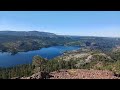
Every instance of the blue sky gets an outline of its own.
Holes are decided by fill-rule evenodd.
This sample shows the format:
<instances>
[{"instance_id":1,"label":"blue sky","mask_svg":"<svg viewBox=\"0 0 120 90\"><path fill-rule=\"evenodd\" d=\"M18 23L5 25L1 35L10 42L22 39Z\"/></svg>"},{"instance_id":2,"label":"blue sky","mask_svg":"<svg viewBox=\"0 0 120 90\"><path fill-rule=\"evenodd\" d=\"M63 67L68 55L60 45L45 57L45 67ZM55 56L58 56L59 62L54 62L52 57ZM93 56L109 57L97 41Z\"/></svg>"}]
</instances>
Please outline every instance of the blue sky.
<instances>
[{"instance_id":1,"label":"blue sky","mask_svg":"<svg viewBox=\"0 0 120 90\"><path fill-rule=\"evenodd\" d=\"M41 31L50 32L63 35L71 35L88 36L98 36L115 37L120 37L120 11L0 11L0 31L6 30L19 31L34 31L32 30Z\"/></svg>"}]
</instances>

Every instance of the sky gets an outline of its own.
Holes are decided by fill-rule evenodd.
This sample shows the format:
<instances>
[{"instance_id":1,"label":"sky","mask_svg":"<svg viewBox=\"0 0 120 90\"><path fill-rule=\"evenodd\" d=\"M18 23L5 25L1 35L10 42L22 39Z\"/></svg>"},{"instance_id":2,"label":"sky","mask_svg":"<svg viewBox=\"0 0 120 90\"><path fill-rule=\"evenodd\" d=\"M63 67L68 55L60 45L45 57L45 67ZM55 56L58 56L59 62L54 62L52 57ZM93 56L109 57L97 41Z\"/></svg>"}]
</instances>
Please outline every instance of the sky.
<instances>
[{"instance_id":1,"label":"sky","mask_svg":"<svg viewBox=\"0 0 120 90\"><path fill-rule=\"evenodd\" d=\"M40 31L49 32L61 35L68 35L87 36L95 36L114 37L120 37L120 11L0 11L0 31L10 30L13 31Z\"/></svg>"}]
</instances>

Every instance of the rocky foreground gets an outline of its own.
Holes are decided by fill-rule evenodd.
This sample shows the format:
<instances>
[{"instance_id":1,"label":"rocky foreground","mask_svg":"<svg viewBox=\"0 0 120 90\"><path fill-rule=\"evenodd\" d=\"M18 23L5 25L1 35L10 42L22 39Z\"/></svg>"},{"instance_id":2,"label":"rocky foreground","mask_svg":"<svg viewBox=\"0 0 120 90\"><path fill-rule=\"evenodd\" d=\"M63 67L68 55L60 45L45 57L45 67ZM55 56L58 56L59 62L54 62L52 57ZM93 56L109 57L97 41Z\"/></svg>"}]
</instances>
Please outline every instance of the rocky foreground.
<instances>
[{"instance_id":1,"label":"rocky foreground","mask_svg":"<svg viewBox=\"0 0 120 90\"><path fill-rule=\"evenodd\" d=\"M120 79L117 77L113 75L115 74L111 72L106 70L102 71L104 70L93 70L79 69L72 69L68 70L62 70L58 72L56 72L56 71L51 73L50 75L54 77L49 78L52 79Z\"/></svg>"},{"instance_id":2,"label":"rocky foreground","mask_svg":"<svg viewBox=\"0 0 120 90\"><path fill-rule=\"evenodd\" d=\"M113 72L105 70L94 70L80 69L68 69L70 70L65 70L55 71L48 74L49 73L39 72L38 73L31 75L33 76L28 77L16 78L11 78L14 79L120 79L120 77L115 76Z\"/></svg>"}]
</instances>

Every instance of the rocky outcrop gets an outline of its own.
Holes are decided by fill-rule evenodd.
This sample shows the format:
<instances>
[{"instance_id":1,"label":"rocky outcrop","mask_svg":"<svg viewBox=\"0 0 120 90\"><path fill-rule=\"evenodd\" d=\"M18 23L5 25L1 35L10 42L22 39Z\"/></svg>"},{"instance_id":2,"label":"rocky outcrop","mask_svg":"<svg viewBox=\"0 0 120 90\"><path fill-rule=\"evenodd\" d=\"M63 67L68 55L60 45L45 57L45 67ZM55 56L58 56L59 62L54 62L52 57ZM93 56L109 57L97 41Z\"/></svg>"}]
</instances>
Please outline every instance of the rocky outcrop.
<instances>
[{"instance_id":1,"label":"rocky outcrop","mask_svg":"<svg viewBox=\"0 0 120 90\"><path fill-rule=\"evenodd\" d=\"M54 77L50 77L50 79L120 79L120 78L113 75L115 74L111 72L106 70L94 70L80 69L71 69L67 70L61 70L58 72L56 71L49 74Z\"/></svg>"},{"instance_id":2,"label":"rocky outcrop","mask_svg":"<svg viewBox=\"0 0 120 90\"><path fill-rule=\"evenodd\" d=\"M96 70L90 69L92 70L82 69L71 69L67 70L63 69L63 70L56 71L49 73L43 72L39 72L35 74L31 75L33 76L27 77L21 77L23 78L16 77L10 79L120 79L120 77L116 76L113 72L106 70Z\"/></svg>"},{"instance_id":3,"label":"rocky outcrop","mask_svg":"<svg viewBox=\"0 0 120 90\"><path fill-rule=\"evenodd\" d=\"M18 77L14 77L10 79L46 79L50 77L49 73L45 72L39 72L32 75L33 76L25 77L20 77L22 78Z\"/></svg>"},{"instance_id":4,"label":"rocky outcrop","mask_svg":"<svg viewBox=\"0 0 120 90\"><path fill-rule=\"evenodd\" d=\"M13 79L20 79L20 77L12 77L14 78L10 78Z\"/></svg>"},{"instance_id":5,"label":"rocky outcrop","mask_svg":"<svg viewBox=\"0 0 120 90\"><path fill-rule=\"evenodd\" d=\"M36 73L29 77L23 77L20 79L45 79L49 78L49 73L45 72L39 72L37 73Z\"/></svg>"}]
</instances>

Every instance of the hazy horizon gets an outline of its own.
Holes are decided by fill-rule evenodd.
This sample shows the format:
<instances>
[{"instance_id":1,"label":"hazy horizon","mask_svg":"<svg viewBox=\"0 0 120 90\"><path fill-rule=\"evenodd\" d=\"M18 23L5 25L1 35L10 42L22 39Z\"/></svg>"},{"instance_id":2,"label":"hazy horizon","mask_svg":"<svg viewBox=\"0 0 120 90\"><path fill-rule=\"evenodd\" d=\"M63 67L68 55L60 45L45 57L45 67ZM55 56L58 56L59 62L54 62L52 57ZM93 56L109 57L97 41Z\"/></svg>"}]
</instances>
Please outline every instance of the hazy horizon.
<instances>
[{"instance_id":1,"label":"hazy horizon","mask_svg":"<svg viewBox=\"0 0 120 90\"><path fill-rule=\"evenodd\" d=\"M7 31L5 30L14 31L37 31L54 33L58 35L65 35L84 36L89 36L108 37L120 37L120 12L118 11L0 11L0 31Z\"/></svg>"}]
</instances>

